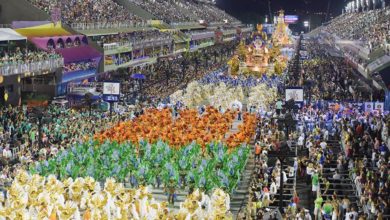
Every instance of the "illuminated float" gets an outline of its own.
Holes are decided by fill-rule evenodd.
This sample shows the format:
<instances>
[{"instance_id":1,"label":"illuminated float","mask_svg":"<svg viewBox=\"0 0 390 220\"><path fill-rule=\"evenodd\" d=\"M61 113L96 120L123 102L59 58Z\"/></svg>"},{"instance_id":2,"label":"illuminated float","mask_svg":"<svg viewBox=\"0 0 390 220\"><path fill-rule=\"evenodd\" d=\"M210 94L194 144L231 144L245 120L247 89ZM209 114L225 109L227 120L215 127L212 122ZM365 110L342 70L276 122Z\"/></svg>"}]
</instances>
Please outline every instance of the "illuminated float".
<instances>
[{"instance_id":1,"label":"illuminated float","mask_svg":"<svg viewBox=\"0 0 390 220\"><path fill-rule=\"evenodd\" d=\"M270 75L281 75L287 67L289 48L292 46L291 33L287 25L284 20L284 12L280 11L274 31L270 39L269 40L267 35L263 30L263 25L259 24L257 26L257 31L252 34L252 42L247 45L243 40L239 45L233 58L228 62L229 68L229 73L234 76L241 75L261 77L265 74Z\"/></svg>"}]
</instances>

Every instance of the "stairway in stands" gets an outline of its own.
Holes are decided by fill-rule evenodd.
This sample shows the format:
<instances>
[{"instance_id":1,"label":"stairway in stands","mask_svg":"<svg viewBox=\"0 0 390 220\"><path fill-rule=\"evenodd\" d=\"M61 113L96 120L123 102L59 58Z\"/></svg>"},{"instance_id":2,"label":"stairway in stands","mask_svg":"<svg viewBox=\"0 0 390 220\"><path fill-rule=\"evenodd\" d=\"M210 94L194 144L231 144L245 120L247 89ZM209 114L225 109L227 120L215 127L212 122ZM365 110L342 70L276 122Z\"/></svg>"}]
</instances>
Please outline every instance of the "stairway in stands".
<instances>
[{"instance_id":1,"label":"stairway in stands","mask_svg":"<svg viewBox=\"0 0 390 220\"><path fill-rule=\"evenodd\" d=\"M248 199L249 192L248 190L250 186L251 181L251 177L253 173L255 165L254 158L254 146L253 142L250 146L252 147L252 151L250 155L249 156L245 169L242 174L242 178L237 188L231 196L230 207L231 213L232 211L233 216L237 216L240 210L241 209L246 207L249 197Z\"/></svg>"},{"instance_id":2,"label":"stairway in stands","mask_svg":"<svg viewBox=\"0 0 390 220\"><path fill-rule=\"evenodd\" d=\"M348 168L338 172L341 176L341 180L336 180L332 178L334 174L337 169L337 158L339 153L345 154L341 146L339 138L335 140L331 140L327 142L328 145L333 152L333 156L330 161L330 163L325 163L323 170L323 177L327 178L330 183L329 191L322 195L324 199L331 198L334 192L336 192L338 199L343 199L346 195L351 202L351 205L360 210L359 200L354 182L349 175ZM324 189L325 187L324 183L321 180L321 189ZM324 193L324 190L321 191Z\"/></svg>"},{"instance_id":3,"label":"stairway in stands","mask_svg":"<svg viewBox=\"0 0 390 220\"><path fill-rule=\"evenodd\" d=\"M343 199L344 195L348 197L351 202L352 206L357 207L357 210L361 210L359 204L359 199L357 196L356 189L352 179L351 179L347 170L340 172L341 177L340 181L333 179L333 174L335 173L337 166L337 156L340 152L343 153L341 146L338 139L336 140L331 140L327 142L328 145L334 153L329 163L325 163L323 170L323 176L327 178L330 183L330 187L326 193L322 195L325 200L332 197L333 192L337 192L336 193L339 199ZM310 210L312 214L314 210L314 202L315 198L312 194L311 189L311 180L307 181L306 175L303 177L297 176L296 181L296 190L298 195L300 199L300 206ZM270 208L277 208L279 204L280 199L284 200L283 201L283 207L287 207L291 200L293 196L294 190L294 177L288 177L288 181L284 185L283 194L283 198L279 198L279 190L275 198L275 203L271 204ZM285 163L284 168L286 170L288 166L293 166L293 158L289 158ZM298 156L307 155L308 151L304 150L298 152ZM320 181L321 187L321 192L324 193L325 185L322 180ZM274 162L270 160L270 164L274 164Z\"/></svg>"},{"instance_id":4,"label":"stairway in stands","mask_svg":"<svg viewBox=\"0 0 390 220\"><path fill-rule=\"evenodd\" d=\"M274 197L275 200L274 203L271 203L269 208L273 209L279 207L279 203L281 199L283 200L283 207L287 207L291 200L293 196L294 191L295 179L295 175L293 176L289 176L288 169L288 167L294 167L294 158L287 158L283 166L283 170L286 172L287 176L287 182L283 184L283 197L281 198L279 195L280 192L278 188L277 194ZM276 162L276 158L270 158L269 163L269 167L272 163L272 167Z\"/></svg>"}]
</instances>

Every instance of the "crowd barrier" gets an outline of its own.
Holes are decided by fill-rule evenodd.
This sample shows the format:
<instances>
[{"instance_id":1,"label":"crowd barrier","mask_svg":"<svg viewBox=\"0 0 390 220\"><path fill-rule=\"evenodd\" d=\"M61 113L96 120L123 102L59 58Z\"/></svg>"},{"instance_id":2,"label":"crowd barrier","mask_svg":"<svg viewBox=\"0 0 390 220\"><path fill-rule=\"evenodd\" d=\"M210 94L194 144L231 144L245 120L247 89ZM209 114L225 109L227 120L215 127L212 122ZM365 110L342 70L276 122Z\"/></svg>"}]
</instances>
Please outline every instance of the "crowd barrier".
<instances>
[{"instance_id":1,"label":"crowd barrier","mask_svg":"<svg viewBox=\"0 0 390 220\"><path fill-rule=\"evenodd\" d=\"M198 23L196 22L172 22L174 23L170 23L170 25L175 26L191 26L198 25Z\"/></svg>"},{"instance_id":2,"label":"crowd barrier","mask_svg":"<svg viewBox=\"0 0 390 220\"><path fill-rule=\"evenodd\" d=\"M121 47L132 47L132 43L130 42L117 42L119 43L115 43L103 44L104 51L105 50L114 50Z\"/></svg>"},{"instance_id":3,"label":"crowd barrier","mask_svg":"<svg viewBox=\"0 0 390 220\"><path fill-rule=\"evenodd\" d=\"M11 24L0 24L0 28L12 28Z\"/></svg>"},{"instance_id":4,"label":"crowd barrier","mask_svg":"<svg viewBox=\"0 0 390 220\"><path fill-rule=\"evenodd\" d=\"M140 45L148 46L155 45L171 43L172 38L150 38L152 39L148 39L141 41L133 41L132 44L133 45L135 46Z\"/></svg>"},{"instance_id":5,"label":"crowd barrier","mask_svg":"<svg viewBox=\"0 0 390 220\"><path fill-rule=\"evenodd\" d=\"M29 72L35 72L47 70L53 70L64 66L64 59L62 58L54 58L46 60L30 63L10 64L5 64L7 65L0 66L0 75L7 76L11 75L24 73Z\"/></svg>"},{"instance_id":6,"label":"crowd barrier","mask_svg":"<svg viewBox=\"0 0 390 220\"><path fill-rule=\"evenodd\" d=\"M137 47L144 46L144 47L160 45L169 44L173 41L172 40L171 38L151 38L151 39L132 41L123 42L104 44L103 46L104 50L114 50L123 47Z\"/></svg>"},{"instance_id":7,"label":"crowd barrier","mask_svg":"<svg viewBox=\"0 0 390 220\"><path fill-rule=\"evenodd\" d=\"M249 32L253 31L253 27L244 27L246 28L241 28L241 31L244 32Z\"/></svg>"}]
</instances>

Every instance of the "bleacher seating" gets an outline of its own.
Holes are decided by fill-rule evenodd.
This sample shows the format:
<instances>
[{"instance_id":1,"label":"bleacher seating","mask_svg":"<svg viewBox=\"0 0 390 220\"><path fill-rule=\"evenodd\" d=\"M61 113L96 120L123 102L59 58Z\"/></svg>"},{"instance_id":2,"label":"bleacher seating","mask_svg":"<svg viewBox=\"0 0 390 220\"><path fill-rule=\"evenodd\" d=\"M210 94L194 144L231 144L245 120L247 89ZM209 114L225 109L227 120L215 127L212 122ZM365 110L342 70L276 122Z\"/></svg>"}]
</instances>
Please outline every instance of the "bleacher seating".
<instances>
[{"instance_id":1,"label":"bleacher seating","mask_svg":"<svg viewBox=\"0 0 390 220\"><path fill-rule=\"evenodd\" d=\"M170 0L166 1L162 0L129 0L134 3L153 14L159 18L170 23L177 22L198 22L201 20L208 22L214 22L218 21L223 22L224 20L233 21L237 21L237 20L212 4L207 4L190 0L184 0L176 1Z\"/></svg>"},{"instance_id":2,"label":"bleacher seating","mask_svg":"<svg viewBox=\"0 0 390 220\"><path fill-rule=\"evenodd\" d=\"M332 20L331 23L324 28L325 31L332 34L336 34L337 36L344 40L350 40L363 42L365 46L371 50L374 50L379 47L384 47L384 45L390 43L390 37L389 33L390 29L390 8L388 7L384 9L373 10L362 12L346 13Z\"/></svg>"}]
</instances>

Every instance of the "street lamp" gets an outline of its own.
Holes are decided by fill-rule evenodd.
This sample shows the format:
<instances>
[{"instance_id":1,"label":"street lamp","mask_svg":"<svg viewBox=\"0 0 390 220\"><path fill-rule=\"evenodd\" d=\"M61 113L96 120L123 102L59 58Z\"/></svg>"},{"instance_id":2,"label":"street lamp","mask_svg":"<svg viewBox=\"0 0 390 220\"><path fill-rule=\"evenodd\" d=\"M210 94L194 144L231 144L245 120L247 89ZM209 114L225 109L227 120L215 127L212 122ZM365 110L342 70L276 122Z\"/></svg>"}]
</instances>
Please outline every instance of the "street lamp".
<instances>
[{"instance_id":1,"label":"street lamp","mask_svg":"<svg viewBox=\"0 0 390 220\"><path fill-rule=\"evenodd\" d=\"M308 21L304 21L303 24L305 28L306 28L309 33L310 30L310 22Z\"/></svg>"}]
</instances>

